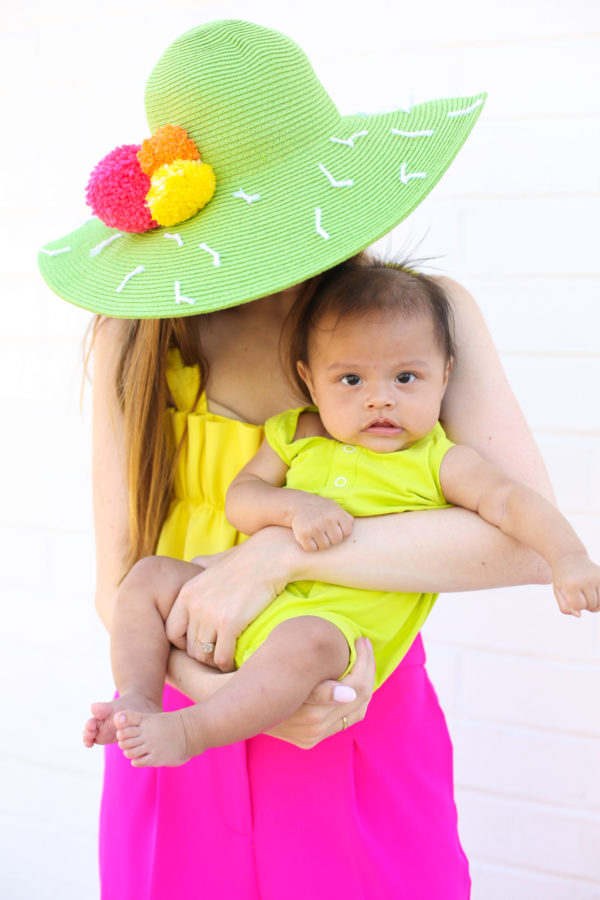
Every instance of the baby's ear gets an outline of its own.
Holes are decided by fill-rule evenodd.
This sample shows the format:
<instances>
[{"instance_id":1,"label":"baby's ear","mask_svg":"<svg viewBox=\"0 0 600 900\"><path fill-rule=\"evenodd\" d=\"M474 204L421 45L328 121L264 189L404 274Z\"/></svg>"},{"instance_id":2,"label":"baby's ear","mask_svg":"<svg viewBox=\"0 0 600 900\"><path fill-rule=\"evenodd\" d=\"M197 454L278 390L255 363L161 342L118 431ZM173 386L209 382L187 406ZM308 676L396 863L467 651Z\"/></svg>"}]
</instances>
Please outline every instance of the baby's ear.
<instances>
[{"instance_id":1,"label":"baby's ear","mask_svg":"<svg viewBox=\"0 0 600 900\"><path fill-rule=\"evenodd\" d=\"M310 370L307 364L299 359L296 364L298 373L306 385L310 393L313 403L315 403L314 389Z\"/></svg>"},{"instance_id":2,"label":"baby's ear","mask_svg":"<svg viewBox=\"0 0 600 900\"><path fill-rule=\"evenodd\" d=\"M447 363L444 375L443 384L444 393L447 387L449 376L454 364L454 358L451 357Z\"/></svg>"}]
</instances>

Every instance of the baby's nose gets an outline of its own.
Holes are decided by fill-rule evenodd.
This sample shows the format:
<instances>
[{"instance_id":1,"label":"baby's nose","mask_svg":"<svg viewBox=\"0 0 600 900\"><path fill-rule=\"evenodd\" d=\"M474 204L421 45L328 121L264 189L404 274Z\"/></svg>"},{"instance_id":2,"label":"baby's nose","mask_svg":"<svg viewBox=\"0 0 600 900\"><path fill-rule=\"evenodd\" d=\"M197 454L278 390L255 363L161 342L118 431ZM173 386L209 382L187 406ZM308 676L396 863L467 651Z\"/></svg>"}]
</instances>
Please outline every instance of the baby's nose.
<instances>
[{"instance_id":1,"label":"baby's nose","mask_svg":"<svg viewBox=\"0 0 600 900\"><path fill-rule=\"evenodd\" d=\"M370 408L380 409L387 408L391 408L396 404L391 393L383 389L373 390L367 402L367 406Z\"/></svg>"}]
</instances>

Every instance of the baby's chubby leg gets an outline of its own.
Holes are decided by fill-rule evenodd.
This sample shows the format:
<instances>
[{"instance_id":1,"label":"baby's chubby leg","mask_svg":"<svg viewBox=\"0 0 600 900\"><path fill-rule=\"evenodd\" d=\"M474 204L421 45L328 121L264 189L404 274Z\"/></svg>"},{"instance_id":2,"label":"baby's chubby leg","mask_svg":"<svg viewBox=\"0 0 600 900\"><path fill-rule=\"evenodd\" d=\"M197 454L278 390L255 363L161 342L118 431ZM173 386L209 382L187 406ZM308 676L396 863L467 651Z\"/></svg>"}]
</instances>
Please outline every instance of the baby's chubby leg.
<instances>
[{"instance_id":1,"label":"baby's chubby leg","mask_svg":"<svg viewBox=\"0 0 600 900\"><path fill-rule=\"evenodd\" d=\"M164 624L174 602L183 585L202 570L196 565L165 557L146 557L136 563L121 584L117 595L111 630L111 662L116 685L120 695L115 701L91 704L92 717L85 725L83 739L86 746L91 747L95 743L105 744L117 740L113 717L118 710L127 709L150 712L162 709L162 694L170 644L166 636Z\"/></svg>"},{"instance_id":2,"label":"baby's chubby leg","mask_svg":"<svg viewBox=\"0 0 600 900\"><path fill-rule=\"evenodd\" d=\"M119 745L134 766L179 765L209 748L231 744L261 733L277 724L298 709L316 685L327 679L339 679L348 667L350 652L346 638L338 628L329 621L313 616L303 616L282 622L274 628L265 641L222 688L204 703L167 713L148 713L130 710L119 712L115 717Z\"/></svg>"}]
</instances>

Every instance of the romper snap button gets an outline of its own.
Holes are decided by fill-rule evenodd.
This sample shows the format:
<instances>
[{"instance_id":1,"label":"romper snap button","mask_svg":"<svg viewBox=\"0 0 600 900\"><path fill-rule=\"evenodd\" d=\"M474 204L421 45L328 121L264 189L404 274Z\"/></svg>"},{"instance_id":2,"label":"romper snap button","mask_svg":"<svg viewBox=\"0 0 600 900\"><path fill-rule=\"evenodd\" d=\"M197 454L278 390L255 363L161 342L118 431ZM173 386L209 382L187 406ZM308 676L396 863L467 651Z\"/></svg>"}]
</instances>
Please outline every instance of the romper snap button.
<instances>
[{"instance_id":1,"label":"romper snap button","mask_svg":"<svg viewBox=\"0 0 600 900\"><path fill-rule=\"evenodd\" d=\"M346 486L347 482L346 478L342 476L338 476L334 481L335 486L341 487Z\"/></svg>"},{"instance_id":2,"label":"romper snap button","mask_svg":"<svg viewBox=\"0 0 600 900\"><path fill-rule=\"evenodd\" d=\"M343 448L344 452L348 453L352 453L355 452L355 447L351 445L344 445Z\"/></svg>"}]
</instances>

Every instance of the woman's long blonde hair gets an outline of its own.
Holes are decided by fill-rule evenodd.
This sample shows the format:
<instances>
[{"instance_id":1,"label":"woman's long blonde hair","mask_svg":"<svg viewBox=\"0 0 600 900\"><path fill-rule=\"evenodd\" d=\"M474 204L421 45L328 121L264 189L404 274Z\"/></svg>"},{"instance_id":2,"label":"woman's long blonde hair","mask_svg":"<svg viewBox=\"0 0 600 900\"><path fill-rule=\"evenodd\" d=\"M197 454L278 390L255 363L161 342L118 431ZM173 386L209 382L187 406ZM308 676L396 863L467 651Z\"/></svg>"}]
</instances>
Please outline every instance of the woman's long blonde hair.
<instances>
[{"instance_id":1,"label":"woman's long blonde hair","mask_svg":"<svg viewBox=\"0 0 600 900\"><path fill-rule=\"evenodd\" d=\"M185 432L178 447L173 446L165 421L168 408L175 406L166 379L168 349L179 348L184 365L199 366L198 398L204 389L208 375L208 365L202 349L199 316L172 319L142 320L128 320L115 375L115 392L124 417L125 472L128 487L129 545L124 550L124 575L139 558L154 553L160 530L168 511L177 459L186 436ZM103 318L97 317L93 320L87 354L88 360L97 334L102 325Z\"/></svg>"}]
</instances>

